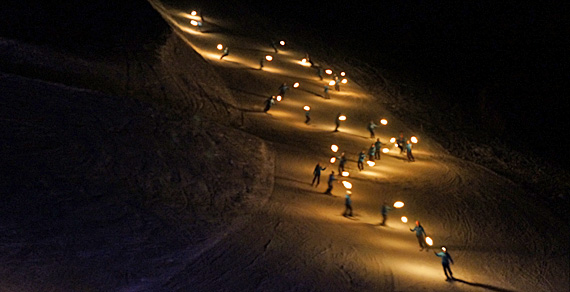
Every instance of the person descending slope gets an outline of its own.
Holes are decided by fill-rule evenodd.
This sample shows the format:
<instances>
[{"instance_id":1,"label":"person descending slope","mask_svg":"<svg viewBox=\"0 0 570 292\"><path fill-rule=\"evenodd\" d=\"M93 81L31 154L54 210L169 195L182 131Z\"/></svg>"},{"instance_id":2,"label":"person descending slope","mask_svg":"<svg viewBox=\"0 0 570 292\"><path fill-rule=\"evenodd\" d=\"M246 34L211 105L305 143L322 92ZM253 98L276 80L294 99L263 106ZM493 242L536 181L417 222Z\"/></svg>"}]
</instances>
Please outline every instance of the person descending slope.
<instances>
[{"instance_id":1,"label":"person descending slope","mask_svg":"<svg viewBox=\"0 0 570 292\"><path fill-rule=\"evenodd\" d=\"M278 88L279 90L279 96L280 94L283 99L285 96L286 91L290 89L289 88L287 84L285 83L284 83Z\"/></svg>"},{"instance_id":2,"label":"person descending slope","mask_svg":"<svg viewBox=\"0 0 570 292\"><path fill-rule=\"evenodd\" d=\"M375 135L374 130L377 126L372 120L368 123L367 128L369 130L370 134L370 138L375 138Z\"/></svg>"},{"instance_id":3,"label":"person descending slope","mask_svg":"<svg viewBox=\"0 0 570 292\"><path fill-rule=\"evenodd\" d=\"M272 96L267 99L266 98L264 112L267 112L275 102L273 96Z\"/></svg>"},{"instance_id":4,"label":"person descending slope","mask_svg":"<svg viewBox=\"0 0 570 292\"><path fill-rule=\"evenodd\" d=\"M406 142L407 156L409 162L414 162L415 160L415 159L412 153L412 144L409 140Z\"/></svg>"},{"instance_id":5,"label":"person descending slope","mask_svg":"<svg viewBox=\"0 0 570 292\"><path fill-rule=\"evenodd\" d=\"M345 195L345 209L343 213L343 216L347 216L352 217L353 215L353 213L351 203L352 203L351 198L351 191L347 191Z\"/></svg>"},{"instance_id":6,"label":"person descending slope","mask_svg":"<svg viewBox=\"0 0 570 292\"><path fill-rule=\"evenodd\" d=\"M368 151L369 159L370 161L374 161L376 151L375 144L371 144L371 146Z\"/></svg>"},{"instance_id":7,"label":"person descending slope","mask_svg":"<svg viewBox=\"0 0 570 292\"><path fill-rule=\"evenodd\" d=\"M320 179L321 171L326 169L326 167L324 167L324 168L320 166L320 163L317 163L313 172L314 177L311 184L312 187L315 182L315 180L317 181L316 186L318 186L320 182Z\"/></svg>"},{"instance_id":8,"label":"person descending slope","mask_svg":"<svg viewBox=\"0 0 570 292\"><path fill-rule=\"evenodd\" d=\"M227 47L226 46L223 50L223 54L221 55L220 60L221 60L225 57L229 55L229 48Z\"/></svg>"},{"instance_id":9,"label":"person descending slope","mask_svg":"<svg viewBox=\"0 0 570 292\"><path fill-rule=\"evenodd\" d=\"M339 157L338 156L339 162L339 169L338 167L339 174L343 174L342 173L345 169L345 165L347 161L346 157L344 152L343 151Z\"/></svg>"},{"instance_id":10,"label":"person descending slope","mask_svg":"<svg viewBox=\"0 0 570 292\"><path fill-rule=\"evenodd\" d=\"M366 155L363 149L358 155L358 160L357 165L359 170L362 171L364 168L364 160L366 157Z\"/></svg>"},{"instance_id":11,"label":"person descending slope","mask_svg":"<svg viewBox=\"0 0 570 292\"><path fill-rule=\"evenodd\" d=\"M450 267L449 263L454 264L453 260L447 250L445 246L442 246L442 252L438 253L434 252L435 255L442 258L442 264L445 276L446 276L446 281L454 280L453 274L450 268Z\"/></svg>"},{"instance_id":12,"label":"person descending slope","mask_svg":"<svg viewBox=\"0 0 570 292\"><path fill-rule=\"evenodd\" d=\"M380 142L379 137L374 144L376 149L375 156L376 159L380 160L382 158L380 157L381 147L382 143Z\"/></svg>"},{"instance_id":13,"label":"person descending slope","mask_svg":"<svg viewBox=\"0 0 570 292\"><path fill-rule=\"evenodd\" d=\"M324 194L327 194L332 195L333 184L336 179L334 175L334 171L331 171L331 174L329 176L328 183L328 187Z\"/></svg>"},{"instance_id":14,"label":"person descending slope","mask_svg":"<svg viewBox=\"0 0 570 292\"><path fill-rule=\"evenodd\" d=\"M410 229L411 232L415 231L416 233L416 237L417 237L420 248L420 252L421 251L425 248L427 248L427 246L425 242L425 238L426 234L424 229L421 225L419 221L416 221L416 227L412 229Z\"/></svg>"},{"instance_id":15,"label":"person descending slope","mask_svg":"<svg viewBox=\"0 0 570 292\"><path fill-rule=\"evenodd\" d=\"M382 206L381 208L381 212L383 219L383 220L380 225L385 226L386 224L387 219L387 215L390 210L392 210L392 208L388 205L386 201L384 201Z\"/></svg>"},{"instance_id":16,"label":"person descending slope","mask_svg":"<svg viewBox=\"0 0 570 292\"><path fill-rule=\"evenodd\" d=\"M406 138L404 136L403 132L401 131L399 135L399 137L396 142L397 142L398 148L400 148L400 153L401 155L404 151L406 142Z\"/></svg>"}]
</instances>

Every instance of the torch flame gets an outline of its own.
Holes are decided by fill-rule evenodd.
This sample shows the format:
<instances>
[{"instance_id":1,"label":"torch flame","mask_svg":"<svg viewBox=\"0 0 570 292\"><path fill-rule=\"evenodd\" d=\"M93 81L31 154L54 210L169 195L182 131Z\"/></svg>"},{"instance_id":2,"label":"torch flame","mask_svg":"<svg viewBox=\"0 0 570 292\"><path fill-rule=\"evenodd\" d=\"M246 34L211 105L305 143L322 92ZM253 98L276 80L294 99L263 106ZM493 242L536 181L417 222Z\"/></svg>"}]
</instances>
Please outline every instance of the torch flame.
<instances>
[{"instance_id":1,"label":"torch flame","mask_svg":"<svg viewBox=\"0 0 570 292\"><path fill-rule=\"evenodd\" d=\"M390 143L395 143L396 142L396 138L395 137L391 137L393 138L390 138L389 142L390 140Z\"/></svg>"},{"instance_id":2,"label":"torch flame","mask_svg":"<svg viewBox=\"0 0 570 292\"><path fill-rule=\"evenodd\" d=\"M340 75L344 77L346 74L344 71L339 73L341 74Z\"/></svg>"},{"instance_id":3,"label":"torch flame","mask_svg":"<svg viewBox=\"0 0 570 292\"><path fill-rule=\"evenodd\" d=\"M273 59L274 58L270 55L266 55L265 58L267 61L272 61Z\"/></svg>"},{"instance_id":4,"label":"torch flame","mask_svg":"<svg viewBox=\"0 0 570 292\"><path fill-rule=\"evenodd\" d=\"M401 220L403 223L407 223L408 222L408 218L406 216L402 216L401 219Z\"/></svg>"},{"instance_id":5,"label":"torch flame","mask_svg":"<svg viewBox=\"0 0 570 292\"><path fill-rule=\"evenodd\" d=\"M340 115L338 119L341 121L345 121L347 119L346 116L342 115L341 116Z\"/></svg>"},{"instance_id":6,"label":"torch flame","mask_svg":"<svg viewBox=\"0 0 570 292\"><path fill-rule=\"evenodd\" d=\"M396 201L393 206L396 208L402 208L404 205L404 203L400 201Z\"/></svg>"},{"instance_id":7,"label":"torch flame","mask_svg":"<svg viewBox=\"0 0 570 292\"><path fill-rule=\"evenodd\" d=\"M310 110L310 106L307 105L302 108L306 111L309 111Z\"/></svg>"},{"instance_id":8,"label":"torch flame","mask_svg":"<svg viewBox=\"0 0 570 292\"><path fill-rule=\"evenodd\" d=\"M412 143L417 143L418 141L418 139L414 136L413 135L410 139Z\"/></svg>"},{"instance_id":9,"label":"torch flame","mask_svg":"<svg viewBox=\"0 0 570 292\"><path fill-rule=\"evenodd\" d=\"M284 42L283 40L279 42L281 46L284 46L285 44L285 40Z\"/></svg>"},{"instance_id":10,"label":"torch flame","mask_svg":"<svg viewBox=\"0 0 570 292\"><path fill-rule=\"evenodd\" d=\"M344 177L348 177L349 176L349 172L347 171L343 171L341 175Z\"/></svg>"},{"instance_id":11,"label":"torch flame","mask_svg":"<svg viewBox=\"0 0 570 292\"><path fill-rule=\"evenodd\" d=\"M293 85L294 88L298 88L300 85L300 83L299 82L295 82Z\"/></svg>"},{"instance_id":12,"label":"torch flame","mask_svg":"<svg viewBox=\"0 0 570 292\"><path fill-rule=\"evenodd\" d=\"M374 161L369 161L371 160L367 161L367 164L371 167L372 167L376 164L375 163Z\"/></svg>"},{"instance_id":13,"label":"torch flame","mask_svg":"<svg viewBox=\"0 0 570 292\"><path fill-rule=\"evenodd\" d=\"M389 122L385 119L381 119L380 122L382 125L387 125L388 123Z\"/></svg>"},{"instance_id":14,"label":"torch flame","mask_svg":"<svg viewBox=\"0 0 570 292\"><path fill-rule=\"evenodd\" d=\"M276 99L279 103L282 99L282 98L279 94L277 97L276 95Z\"/></svg>"},{"instance_id":15,"label":"torch flame","mask_svg":"<svg viewBox=\"0 0 570 292\"><path fill-rule=\"evenodd\" d=\"M346 79L342 79L341 83L343 84L347 84L347 79L345 78Z\"/></svg>"},{"instance_id":16,"label":"torch flame","mask_svg":"<svg viewBox=\"0 0 570 292\"><path fill-rule=\"evenodd\" d=\"M223 49L223 45L222 44L218 44L217 47L218 50L222 50Z\"/></svg>"},{"instance_id":17,"label":"torch flame","mask_svg":"<svg viewBox=\"0 0 570 292\"><path fill-rule=\"evenodd\" d=\"M387 153L391 150L388 148L383 148L382 151L383 153Z\"/></svg>"},{"instance_id":18,"label":"torch flame","mask_svg":"<svg viewBox=\"0 0 570 292\"><path fill-rule=\"evenodd\" d=\"M193 16L196 16L197 14L197 12L195 10L191 12L192 17Z\"/></svg>"},{"instance_id":19,"label":"torch flame","mask_svg":"<svg viewBox=\"0 0 570 292\"><path fill-rule=\"evenodd\" d=\"M325 72L326 74L330 75L334 72L330 69L326 69Z\"/></svg>"},{"instance_id":20,"label":"torch flame","mask_svg":"<svg viewBox=\"0 0 570 292\"><path fill-rule=\"evenodd\" d=\"M347 189L352 189L352 184L350 182L346 181L342 181L343 186Z\"/></svg>"},{"instance_id":21,"label":"torch flame","mask_svg":"<svg viewBox=\"0 0 570 292\"><path fill-rule=\"evenodd\" d=\"M330 163L334 164L336 160L336 157L331 157L330 159Z\"/></svg>"},{"instance_id":22,"label":"torch flame","mask_svg":"<svg viewBox=\"0 0 570 292\"><path fill-rule=\"evenodd\" d=\"M191 20L190 23L192 26L198 26L198 22L195 20Z\"/></svg>"},{"instance_id":23,"label":"torch flame","mask_svg":"<svg viewBox=\"0 0 570 292\"><path fill-rule=\"evenodd\" d=\"M428 245L431 246L433 245L433 241L430 237L426 237L425 240Z\"/></svg>"},{"instance_id":24,"label":"torch flame","mask_svg":"<svg viewBox=\"0 0 570 292\"><path fill-rule=\"evenodd\" d=\"M337 145L333 144L331 145L331 149L333 152L337 152L339 148L338 147Z\"/></svg>"}]
</instances>

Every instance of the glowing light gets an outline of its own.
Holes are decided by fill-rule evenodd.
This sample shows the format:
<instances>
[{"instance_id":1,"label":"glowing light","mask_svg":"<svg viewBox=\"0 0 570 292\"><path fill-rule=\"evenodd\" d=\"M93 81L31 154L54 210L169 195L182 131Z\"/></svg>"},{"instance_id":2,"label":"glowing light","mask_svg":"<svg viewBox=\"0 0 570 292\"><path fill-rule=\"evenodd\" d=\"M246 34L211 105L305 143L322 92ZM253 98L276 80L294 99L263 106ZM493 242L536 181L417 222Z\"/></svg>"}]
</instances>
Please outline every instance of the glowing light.
<instances>
[{"instance_id":1,"label":"glowing light","mask_svg":"<svg viewBox=\"0 0 570 292\"><path fill-rule=\"evenodd\" d=\"M195 20L191 20L190 23L192 26L198 26L198 22Z\"/></svg>"},{"instance_id":2,"label":"glowing light","mask_svg":"<svg viewBox=\"0 0 570 292\"><path fill-rule=\"evenodd\" d=\"M375 162L373 161L369 161L371 160L367 161L367 164L371 167L375 166Z\"/></svg>"},{"instance_id":3,"label":"glowing light","mask_svg":"<svg viewBox=\"0 0 570 292\"><path fill-rule=\"evenodd\" d=\"M337 145L333 144L332 143L331 147L330 147L332 151L336 153L338 151L339 147Z\"/></svg>"},{"instance_id":4,"label":"glowing light","mask_svg":"<svg viewBox=\"0 0 570 292\"><path fill-rule=\"evenodd\" d=\"M272 61L273 59L274 58L270 55L266 55L265 58L267 61Z\"/></svg>"},{"instance_id":5,"label":"glowing light","mask_svg":"<svg viewBox=\"0 0 570 292\"><path fill-rule=\"evenodd\" d=\"M417 143L418 141L418 139L414 136L413 135L410 139L412 143Z\"/></svg>"},{"instance_id":6,"label":"glowing light","mask_svg":"<svg viewBox=\"0 0 570 292\"><path fill-rule=\"evenodd\" d=\"M304 58L301 60L301 64L302 62L303 64L307 62L306 58Z\"/></svg>"},{"instance_id":7,"label":"glowing light","mask_svg":"<svg viewBox=\"0 0 570 292\"><path fill-rule=\"evenodd\" d=\"M383 148L382 151L383 153L387 153L391 150L388 148Z\"/></svg>"},{"instance_id":8,"label":"glowing light","mask_svg":"<svg viewBox=\"0 0 570 292\"><path fill-rule=\"evenodd\" d=\"M396 201L393 206L396 208L402 208L404 205L404 203L400 201Z\"/></svg>"},{"instance_id":9,"label":"glowing light","mask_svg":"<svg viewBox=\"0 0 570 292\"><path fill-rule=\"evenodd\" d=\"M333 86L337 83L333 80L329 82L330 87L331 86Z\"/></svg>"},{"instance_id":10,"label":"glowing light","mask_svg":"<svg viewBox=\"0 0 570 292\"><path fill-rule=\"evenodd\" d=\"M293 85L294 88L298 88L300 85L300 83L299 82L295 82Z\"/></svg>"},{"instance_id":11,"label":"glowing light","mask_svg":"<svg viewBox=\"0 0 570 292\"><path fill-rule=\"evenodd\" d=\"M345 121L347 119L346 116L342 115L341 116L340 115L338 119L341 121Z\"/></svg>"},{"instance_id":12,"label":"glowing light","mask_svg":"<svg viewBox=\"0 0 570 292\"><path fill-rule=\"evenodd\" d=\"M192 16L196 16L197 15L197 11L192 11L191 14Z\"/></svg>"},{"instance_id":13,"label":"glowing light","mask_svg":"<svg viewBox=\"0 0 570 292\"><path fill-rule=\"evenodd\" d=\"M343 186L347 189L352 189L352 184L350 182L346 181L342 181Z\"/></svg>"},{"instance_id":14,"label":"glowing light","mask_svg":"<svg viewBox=\"0 0 570 292\"><path fill-rule=\"evenodd\" d=\"M396 138L395 137L391 137L393 138L390 138L389 142L390 140L390 143L395 143L396 142Z\"/></svg>"},{"instance_id":15,"label":"glowing light","mask_svg":"<svg viewBox=\"0 0 570 292\"><path fill-rule=\"evenodd\" d=\"M277 97L276 95L276 99L279 103L282 99L282 98L279 94Z\"/></svg>"},{"instance_id":16,"label":"glowing light","mask_svg":"<svg viewBox=\"0 0 570 292\"><path fill-rule=\"evenodd\" d=\"M336 157L331 157L330 162L330 163L334 164L336 160Z\"/></svg>"},{"instance_id":17,"label":"glowing light","mask_svg":"<svg viewBox=\"0 0 570 292\"><path fill-rule=\"evenodd\" d=\"M340 174L344 177L348 177L349 176L349 172L348 171L344 171Z\"/></svg>"},{"instance_id":18,"label":"glowing light","mask_svg":"<svg viewBox=\"0 0 570 292\"><path fill-rule=\"evenodd\" d=\"M302 108L306 111L309 111L311 109L310 106L307 105Z\"/></svg>"},{"instance_id":19,"label":"glowing light","mask_svg":"<svg viewBox=\"0 0 570 292\"><path fill-rule=\"evenodd\" d=\"M426 237L425 240L428 245L431 246L433 245L433 241L430 237Z\"/></svg>"},{"instance_id":20,"label":"glowing light","mask_svg":"<svg viewBox=\"0 0 570 292\"><path fill-rule=\"evenodd\" d=\"M341 74L340 75L344 77L346 74L344 71L339 73Z\"/></svg>"},{"instance_id":21,"label":"glowing light","mask_svg":"<svg viewBox=\"0 0 570 292\"><path fill-rule=\"evenodd\" d=\"M389 122L385 119L381 119L380 122L382 125L387 125L388 123Z\"/></svg>"},{"instance_id":22,"label":"glowing light","mask_svg":"<svg viewBox=\"0 0 570 292\"><path fill-rule=\"evenodd\" d=\"M301 65L304 66L308 67L312 65L308 62L307 63L307 59L305 58L303 58L300 62Z\"/></svg>"},{"instance_id":23,"label":"glowing light","mask_svg":"<svg viewBox=\"0 0 570 292\"><path fill-rule=\"evenodd\" d=\"M326 74L330 75L334 72L330 69L326 69L325 72Z\"/></svg>"},{"instance_id":24,"label":"glowing light","mask_svg":"<svg viewBox=\"0 0 570 292\"><path fill-rule=\"evenodd\" d=\"M279 42L281 46L285 46L285 41L282 40Z\"/></svg>"},{"instance_id":25,"label":"glowing light","mask_svg":"<svg viewBox=\"0 0 570 292\"><path fill-rule=\"evenodd\" d=\"M346 78L344 79L342 79L341 83L346 84L348 83L346 82L348 82Z\"/></svg>"},{"instance_id":26,"label":"glowing light","mask_svg":"<svg viewBox=\"0 0 570 292\"><path fill-rule=\"evenodd\" d=\"M446 247L443 247L441 248L443 252L446 252Z\"/></svg>"},{"instance_id":27,"label":"glowing light","mask_svg":"<svg viewBox=\"0 0 570 292\"><path fill-rule=\"evenodd\" d=\"M218 44L217 47L218 50L222 50L223 49L223 45L222 44Z\"/></svg>"},{"instance_id":28,"label":"glowing light","mask_svg":"<svg viewBox=\"0 0 570 292\"><path fill-rule=\"evenodd\" d=\"M408 222L408 218L406 216L402 216L401 219L401 220L403 223L407 223Z\"/></svg>"}]
</instances>

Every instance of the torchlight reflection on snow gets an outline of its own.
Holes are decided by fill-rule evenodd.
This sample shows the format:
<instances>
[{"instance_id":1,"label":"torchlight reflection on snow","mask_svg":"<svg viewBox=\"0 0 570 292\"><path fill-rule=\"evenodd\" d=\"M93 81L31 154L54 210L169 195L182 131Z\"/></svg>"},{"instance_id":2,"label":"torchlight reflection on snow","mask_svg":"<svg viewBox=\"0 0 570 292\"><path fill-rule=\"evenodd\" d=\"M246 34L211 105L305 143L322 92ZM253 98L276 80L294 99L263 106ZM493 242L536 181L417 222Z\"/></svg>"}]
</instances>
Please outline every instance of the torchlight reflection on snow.
<instances>
[{"instance_id":1,"label":"torchlight reflection on snow","mask_svg":"<svg viewBox=\"0 0 570 292\"><path fill-rule=\"evenodd\" d=\"M330 81L329 84L331 86L335 85L336 82L333 80L334 81Z\"/></svg>"}]
</instances>

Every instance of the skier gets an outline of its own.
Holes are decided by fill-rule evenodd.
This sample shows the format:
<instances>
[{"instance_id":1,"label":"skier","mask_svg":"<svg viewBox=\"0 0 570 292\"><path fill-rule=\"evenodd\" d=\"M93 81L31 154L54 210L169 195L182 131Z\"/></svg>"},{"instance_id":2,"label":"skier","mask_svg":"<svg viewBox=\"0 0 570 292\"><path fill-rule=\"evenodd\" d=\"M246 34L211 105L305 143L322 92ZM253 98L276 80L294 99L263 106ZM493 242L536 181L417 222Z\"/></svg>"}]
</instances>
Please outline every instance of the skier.
<instances>
[{"instance_id":1,"label":"skier","mask_svg":"<svg viewBox=\"0 0 570 292\"><path fill-rule=\"evenodd\" d=\"M403 132L401 131L399 135L399 137L397 141L396 140L399 149L400 147L400 154L402 154L404 150L406 139L404 136Z\"/></svg>"},{"instance_id":2,"label":"skier","mask_svg":"<svg viewBox=\"0 0 570 292\"><path fill-rule=\"evenodd\" d=\"M312 187L315 182L315 180L317 181L316 185L315 187L319 186L320 180L321 171L326 169L326 167L324 167L324 168L320 166L320 163L317 163L313 172L314 176L313 180L312 181L311 185Z\"/></svg>"},{"instance_id":3,"label":"skier","mask_svg":"<svg viewBox=\"0 0 570 292\"><path fill-rule=\"evenodd\" d=\"M369 149L368 153L369 155L369 159L370 161L374 161L375 154L376 150L374 142Z\"/></svg>"},{"instance_id":4,"label":"skier","mask_svg":"<svg viewBox=\"0 0 570 292\"><path fill-rule=\"evenodd\" d=\"M415 159L412 153L412 144L409 140L406 142L407 156L409 162L414 162L415 160Z\"/></svg>"},{"instance_id":5,"label":"skier","mask_svg":"<svg viewBox=\"0 0 570 292\"><path fill-rule=\"evenodd\" d=\"M265 104L264 112L267 112L275 102L274 98L273 97L272 95L271 97L270 97L265 101L266 105Z\"/></svg>"},{"instance_id":6,"label":"skier","mask_svg":"<svg viewBox=\"0 0 570 292\"><path fill-rule=\"evenodd\" d=\"M450 255L447 251L445 246L442 247L442 252L438 253L434 252L435 255L442 258L442 264L444 272L446 277L446 281L450 281L455 279L449 265L450 261L453 265L454 264L453 260Z\"/></svg>"},{"instance_id":7,"label":"skier","mask_svg":"<svg viewBox=\"0 0 570 292\"><path fill-rule=\"evenodd\" d=\"M340 125L340 119L341 113L338 113L336 117L335 122L336 126L334 132L338 132L338 129Z\"/></svg>"},{"instance_id":8,"label":"skier","mask_svg":"<svg viewBox=\"0 0 570 292\"><path fill-rule=\"evenodd\" d=\"M306 118L305 123L308 124L310 120L310 109L305 111L305 116Z\"/></svg>"},{"instance_id":9,"label":"skier","mask_svg":"<svg viewBox=\"0 0 570 292\"><path fill-rule=\"evenodd\" d=\"M381 212L383 219L382 223L379 225L385 226L387 218L388 211L392 210L392 208L388 205L386 201L384 201L382 206L381 208Z\"/></svg>"},{"instance_id":10,"label":"skier","mask_svg":"<svg viewBox=\"0 0 570 292\"><path fill-rule=\"evenodd\" d=\"M421 251L425 248L427 248L427 246L425 242L425 238L426 234L424 229L421 225L419 221L416 221L416 227L412 229L410 229L411 232L415 231L416 233L416 237L417 237L420 248L420 252Z\"/></svg>"},{"instance_id":11,"label":"skier","mask_svg":"<svg viewBox=\"0 0 570 292\"><path fill-rule=\"evenodd\" d=\"M375 143L376 152L375 153L375 158L379 160L381 159L380 157L381 147L382 143L380 142L379 138L378 138Z\"/></svg>"},{"instance_id":12,"label":"skier","mask_svg":"<svg viewBox=\"0 0 570 292\"><path fill-rule=\"evenodd\" d=\"M363 170L364 166L364 160L366 156L365 151L363 150L359 153L358 158L358 163L357 161L358 168L361 172Z\"/></svg>"},{"instance_id":13,"label":"skier","mask_svg":"<svg viewBox=\"0 0 570 292\"><path fill-rule=\"evenodd\" d=\"M339 157L338 156L339 162L339 169L338 167L339 174L343 175L342 174L342 173L345 169L345 165L347 161L346 157L344 152L343 151Z\"/></svg>"},{"instance_id":14,"label":"skier","mask_svg":"<svg viewBox=\"0 0 570 292\"><path fill-rule=\"evenodd\" d=\"M375 136L374 129L378 126L371 120L368 124L367 128L370 132L370 138L375 138Z\"/></svg>"},{"instance_id":15,"label":"skier","mask_svg":"<svg viewBox=\"0 0 570 292\"><path fill-rule=\"evenodd\" d=\"M332 195L331 190L332 192L333 187L333 183L336 179L334 175L334 171L331 171L331 174L329 176L328 183L328 187L324 194L327 194Z\"/></svg>"},{"instance_id":16,"label":"skier","mask_svg":"<svg viewBox=\"0 0 570 292\"><path fill-rule=\"evenodd\" d=\"M324 95L325 99L330 99L329 91L330 87L328 85L324 85Z\"/></svg>"},{"instance_id":17,"label":"skier","mask_svg":"<svg viewBox=\"0 0 570 292\"><path fill-rule=\"evenodd\" d=\"M274 50L275 53L278 53L277 44L277 42L273 40L271 42L271 46Z\"/></svg>"},{"instance_id":18,"label":"skier","mask_svg":"<svg viewBox=\"0 0 570 292\"><path fill-rule=\"evenodd\" d=\"M223 53L221 57L220 56L220 60L221 60L225 57L229 55L229 48L227 47L225 47L223 51Z\"/></svg>"},{"instance_id":19,"label":"skier","mask_svg":"<svg viewBox=\"0 0 570 292\"><path fill-rule=\"evenodd\" d=\"M336 91L340 91L340 82L341 82L339 78L337 76L335 79L335 89Z\"/></svg>"},{"instance_id":20,"label":"skier","mask_svg":"<svg viewBox=\"0 0 570 292\"><path fill-rule=\"evenodd\" d=\"M289 88L286 83L283 83L279 88L279 95L283 96L281 97L284 98L285 96L286 91L289 89Z\"/></svg>"},{"instance_id":21,"label":"skier","mask_svg":"<svg viewBox=\"0 0 570 292\"><path fill-rule=\"evenodd\" d=\"M351 191L347 191L346 195L345 196L345 211L343 212L343 216L347 216L351 217L353 216L351 202Z\"/></svg>"},{"instance_id":22,"label":"skier","mask_svg":"<svg viewBox=\"0 0 570 292\"><path fill-rule=\"evenodd\" d=\"M321 82L323 79L323 71L321 66L319 66L315 69L317 69L317 73L319 78L320 78Z\"/></svg>"}]
</instances>

